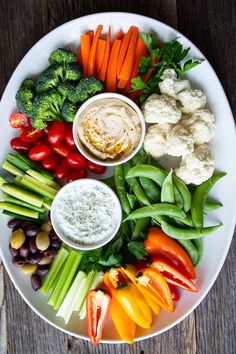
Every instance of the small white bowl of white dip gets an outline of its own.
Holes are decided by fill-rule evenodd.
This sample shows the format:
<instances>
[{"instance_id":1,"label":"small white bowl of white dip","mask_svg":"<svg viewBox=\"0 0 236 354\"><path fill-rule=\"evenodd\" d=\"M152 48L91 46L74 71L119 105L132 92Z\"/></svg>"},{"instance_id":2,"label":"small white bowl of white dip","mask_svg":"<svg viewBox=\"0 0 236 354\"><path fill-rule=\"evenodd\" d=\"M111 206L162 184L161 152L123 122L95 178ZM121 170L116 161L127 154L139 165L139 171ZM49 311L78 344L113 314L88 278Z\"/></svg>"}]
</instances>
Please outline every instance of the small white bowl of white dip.
<instances>
[{"instance_id":1,"label":"small white bowl of white dip","mask_svg":"<svg viewBox=\"0 0 236 354\"><path fill-rule=\"evenodd\" d=\"M101 247L110 241L117 233L122 220L122 212L120 203L118 198L112 189L103 182L93 179L86 178L74 181L64 186L57 194L53 201L51 211L51 220L54 230L63 242L74 248L81 250L89 250Z\"/></svg>"}]
</instances>

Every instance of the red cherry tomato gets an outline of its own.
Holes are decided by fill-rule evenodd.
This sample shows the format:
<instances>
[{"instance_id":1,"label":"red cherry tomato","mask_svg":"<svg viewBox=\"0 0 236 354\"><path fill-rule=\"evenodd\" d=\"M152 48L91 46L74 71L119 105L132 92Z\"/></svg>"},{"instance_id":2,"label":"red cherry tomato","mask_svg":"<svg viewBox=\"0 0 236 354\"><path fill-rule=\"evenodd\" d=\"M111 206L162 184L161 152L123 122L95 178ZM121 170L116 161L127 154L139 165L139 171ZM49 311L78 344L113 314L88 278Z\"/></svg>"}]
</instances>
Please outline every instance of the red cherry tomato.
<instances>
[{"instance_id":1,"label":"red cherry tomato","mask_svg":"<svg viewBox=\"0 0 236 354\"><path fill-rule=\"evenodd\" d=\"M58 121L56 122L54 122L52 126L50 128L48 132L48 142L52 145L56 145L60 144L60 143L63 139L65 135L66 128L65 123Z\"/></svg>"},{"instance_id":2,"label":"red cherry tomato","mask_svg":"<svg viewBox=\"0 0 236 354\"><path fill-rule=\"evenodd\" d=\"M29 143L37 141L41 136L43 132L42 130L35 130L33 127L29 126L27 127L22 127L20 130L20 137L23 142Z\"/></svg>"},{"instance_id":3,"label":"red cherry tomato","mask_svg":"<svg viewBox=\"0 0 236 354\"><path fill-rule=\"evenodd\" d=\"M85 178L87 177L87 173L86 170L82 169L80 170L75 170L68 174L67 178L66 176L66 181L69 183L75 180Z\"/></svg>"},{"instance_id":4,"label":"red cherry tomato","mask_svg":"<svg viewBox=\"0 0 236 354\"><path fill-rule=\"evenodd\" d=\"M65 137L64 135L64 140L71 148L75 148L76 146L73 136L72 129L72 125L71 123L67 123L66 128Z\"/></svg>"},{"instance_id":5,"label":"red cherry tomato","mask_svg":"<svg viewBox=\"0 0 236 354\"><path fill-rule=\"evenodd\" d=\"M14 112L10 115L9 120L10 126L13 128L19 128L24 126L28 124L29 120L28 119L24 114L18 112Z\"/></svg>"},{"instance_id":6,"label":"red cherry tomato","mask_svg":"<svg viewBox=\"0 0 236 354\"><path fill-rule=\"evenodd\" d=\"M53 121L49 121L48 123L47 121L47 124L45 128L44 127L44 131L47 135L50 128L51 128L54 123Z\"/></svg>"},{"instance_id":7,"label":"red cherry tomato","mask_svg":"<svg viewBox=\"0 0 236 354\"><path fill-rule=\"evenodd\" d=\"M10 140L10 144L13 150L14 149L15 151L22 152L28 152L30 150L31 146L29 143L26 143L21 140L20 137L15 137L17 138L14 138Z\"/></svg>"},{"instance_id":8,"label":"red cherry tomato","mask_svg":"<svg viewBox=\"0 0 236 354\"><path fill-rule=\"evenodd\" d=\"M105 173L106 169L106 166L99 165L94 163L90 161L87 161L87 168L92 172L96 174L101 174Z\"/></svg>"},{"instance_id":9,"label":"red cherry tomato","mask_svg":"<svg viewBox=\"0 0 236 354\"><path fill-rule=\"evenodd\" d=\"M59 164L56 169L54 174L55 178L60 180L64 179L70 174L71 170L71 169L66 160L67 159L63 159Z\"/></svg>"},{"instance_id":10,"label":"red cherry tomato","mask_svg":"<svg viewBox=\"0 0 236 354\"><path fill-rule=\"evenodd\" d=\"M35 142L34 141L34 146L36 146L40 144L44 144L48 145L48 142L46 134L43 132L43 133L39 139Z\"/></svg>"},{"instance_id":11,"label":"red cherry tomato","mask_svg":"<svg viewBox=\"0 0 236 354\"><path fill-rule=\"evenodd\" d=\"M45 158L42 162L42 165L45 169L50 170L55 170L59 162L59 157L53 154L50 154L49 156Z\"/></svg>"},{"instance_id":12,"label":"red cherry tomato","mask_svg":"<svg viewBox=\"0 0 236 354\"><path fill-rule=\"evenodd\" d=\"M29 158L34 161L39 161L43 160L49 156L50 152L50 150L48 146L44 144L40 144L40 145L33 147L29 152Z\"/></svg>"},{"instance_id":13,"label":"red cherry tomato","mask_svg":"<svg viewBox=\"0 0 236 354\"><path fill-rule=\"evenodd\" d=\"M180 297L179 294L178 290L177 289L174 285L170 284L167 285L169 286L171 293L173 302L174 301L178 301Z\"/></svg>"},{"instance_id":14,"label":"red cherry tomato","mask_svg":"<svg viewBox=\"0 0 236 354\"><path fill-rule=\"evenodd\" d=\"M86 161L85 157L78 152L71 152L67 157L67 162L70 167L78 169L85 169L86 167Z\"/></svg>"},{"instance_id":15,"label":"red cherry tomato","mask_svg":"<svg viewBox=\"0 0 236 354\"><path fill-rule=\"evenodd\" d=\"M52 146L51 148L53 152L60 156L64 157L68 157L67 156L71 151L70 147L64 143L62 141L60 144L56 146Z\"/></svg>"}]
</instances>

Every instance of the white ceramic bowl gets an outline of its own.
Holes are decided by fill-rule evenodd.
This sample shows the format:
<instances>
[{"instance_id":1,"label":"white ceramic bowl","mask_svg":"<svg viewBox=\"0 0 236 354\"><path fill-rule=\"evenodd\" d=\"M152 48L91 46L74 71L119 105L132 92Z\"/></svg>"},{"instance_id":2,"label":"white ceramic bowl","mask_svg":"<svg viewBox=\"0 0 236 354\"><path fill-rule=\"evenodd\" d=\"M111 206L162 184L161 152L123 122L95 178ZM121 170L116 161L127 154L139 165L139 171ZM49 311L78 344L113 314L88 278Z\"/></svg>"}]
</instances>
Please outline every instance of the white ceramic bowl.
<instances>
[{"instance_id":1,"label":"white ceramic bowl","mask_svg":"<svg viewBox=\"0 0 236 354\"><path fill-rule=\"evenodd\" d=\"M129 98L123 95L115 93L101 93L89 99L83 104L81 106L77 112L73 124L73 134L74 140L79 151L89 160L97 164L107 166L114 166L119 165L126 162L132 158L138 151L141 147L143 143L146 129L145 124L144 118L142 113L138 106ZM117 99L126 103L131 107L132 107L137 114L141 124L141 134L139 142L136 148L122 158L118 160L103 160L98 158L94 155L87 149L84 146L81 142L78 135L78 126L81 115L89 106L100 100L107 99L111 99L113 98Z\"/></svg>"},{"instance_id":2,"label":"white ceramic bowl","mask_svg":"<svg viewBox=\"0 0 236 354\"><path fill-rule=\"evenodd\" d=\"M211 213L208 222L222 222L223 226L216 232L204 238L204 246L203 257L196 269L197 277L197 285L200 290L198 293L180 292L180 300L175 306L175 310L172 314L161 310L159 315L155 317L151 328L146 330L138 329L135 340L142 340L160 334L177 324L195 309L207 294L217 277L226 257L233 234L236 218L236 169L235 158L236 144L235 125L228 101L221 85L209 62L205 61L187 73L187 77L191 82L193 87L198 87L204 91L207 97L209 107L216 116L216 134L212 142L212 147L216 162L216 170L227 171L227 176L218 182L211 191L210 196L223 203L224 207ZM8 120L10 113L16 109L15 94L22 80L28 77L34 76L47 67L50 52L59 47L66 47L75 50L79 44L80 35L90 29L95 29L97 25L103 23L105 32L111 24L114 35L121 27L126 32L131 24L136 25L142 31L155 31L160 39L165 41L176 38L185 46L191 48L190 55L195 58L203 58L203 55L191 41L174 29L156 20L135 14L121 13L102 13L86 16L66 23L51 32L39 41L24 57L13 74L4 92L0 105L1 128L0 133L0 164L2 164L9 149L9 141L16 132L9 127ZM8 248L10 232L7 226L7 217L0 215L0 226L1 230L0 245L0 255L7 271L17 289L25 300L37 314L54 326L73 336L83 339L88 340L86 321L80 321L75 313L66 326L62 320L55 316L55 311L46 304L46 300L39 290L36 294L31 288L29 277L13 266ZM111 322L108 322L104 330L102 343L121 343Z\"/></svg>"},{"instance_id":3,"label":"white ceramic bowl","mask_svg":"<svg viewBox=\"0 0 236 354\"><path fill-rule=\"evenodd\" d=\"M122 211L121 206L119 200L117 196L111 188L104 183L100 181L93 179L86 178L82 179L76 180L64 186L57 194L53 201L51 209L51 219L52 225L57 234L61 239L65 243L74 248L80 250L90 250L98 248L103 246L109 242L117 233L121 223L122 219ZM61 201L61 197L65 197L75 188L79 190L84 186L93 186L104 189L109 196L114 205L116 216L116 220L114 220L113 228L102 240L89 244L85 244L75 241L67 236L65 232L61 227L59 221L60 213L58 213L58 206Z\"/></svg>"}]
</instances>

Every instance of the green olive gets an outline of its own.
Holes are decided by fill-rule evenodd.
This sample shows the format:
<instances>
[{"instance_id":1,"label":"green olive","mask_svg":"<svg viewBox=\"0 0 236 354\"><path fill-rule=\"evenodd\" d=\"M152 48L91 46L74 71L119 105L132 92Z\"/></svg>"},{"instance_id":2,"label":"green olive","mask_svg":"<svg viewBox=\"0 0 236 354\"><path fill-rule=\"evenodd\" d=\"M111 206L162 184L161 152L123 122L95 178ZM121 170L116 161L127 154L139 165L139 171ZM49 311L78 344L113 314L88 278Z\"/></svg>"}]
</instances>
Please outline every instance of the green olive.
<instances>
[{"instance_id":1,"label":"green olive","mask_svg":"<svg viewBox=\"0 0 236 354\"><path fill-rule=\"evenodd\" d=\"M52 231L52 226L50 222L48 221L46 222L41 225L41 229L43 232L47 232L48 233Z\"/></svg>"},{"instance_id":2,"label":"green olive","mask_svg":"<svg viewBox=\"0 0 236 354\"><path fill-rule=\"evenodd\" d=\"M26 264L22 265L21 269L23 273L27 274L31 274L35 272L36 272L37 268L37 264Z\"/></svg>"},{"instance_id":3,"label":"green olive","mask_svg":"<svg viewBox=\"0 0 236 354\"><path fill-rule=\"evenodd\" d=\"M14 231L13 232L11 236L10 243L12 248L17 249L18 249L24 244L25 240L25 235L23 229L18 229Z\"/></svg>"},{"instance_id":4,"label":"green olive","mask_svg":"<svg viewBox=\"0 0 236 354\"><path fill-rule=\"evenodd\" d=\"M44 232L39 232L36 237L35 244L36 242L36 247L39 249L37 250L44 251L49 247L50 243L50 239L48 233Z\"/></svg>"}]
</instances>

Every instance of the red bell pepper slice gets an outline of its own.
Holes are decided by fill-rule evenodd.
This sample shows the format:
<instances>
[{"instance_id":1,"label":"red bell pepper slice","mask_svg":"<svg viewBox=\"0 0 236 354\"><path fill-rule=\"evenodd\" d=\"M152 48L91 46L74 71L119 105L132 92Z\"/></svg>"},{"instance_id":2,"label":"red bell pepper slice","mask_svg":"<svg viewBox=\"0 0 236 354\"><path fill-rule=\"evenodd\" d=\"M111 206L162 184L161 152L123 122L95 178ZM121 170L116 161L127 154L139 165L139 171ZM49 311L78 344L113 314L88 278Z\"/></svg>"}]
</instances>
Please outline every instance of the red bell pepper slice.
<instances>
[{"instance_id":1,"label":"red bell pepper slice","mask_svg":"<svg viewBox=\"0 0 236 354\"><path fill-rule=\"evenodd\" d=\"M111 296L102 290L90 290L86 297L86 313L88 328L88 334L91 341L93 345L97 345L100 341L102 336L103 330L109 315L111 300Z\"/></svg>"},{"instance_id":2,"label":"red bell pepper slice","mask_svg":"<svg viewBox=\"0 0 236 354\"><path fill-rule=\"evenodd\" d=\"M167 283L177 286L189 291L193 292L197 292L198 290L195 284L174 266L170 264L166 261L158 257L155 257L152 261L150 267L156 270L166 279Z\"/></svg>"}]
</instances>

